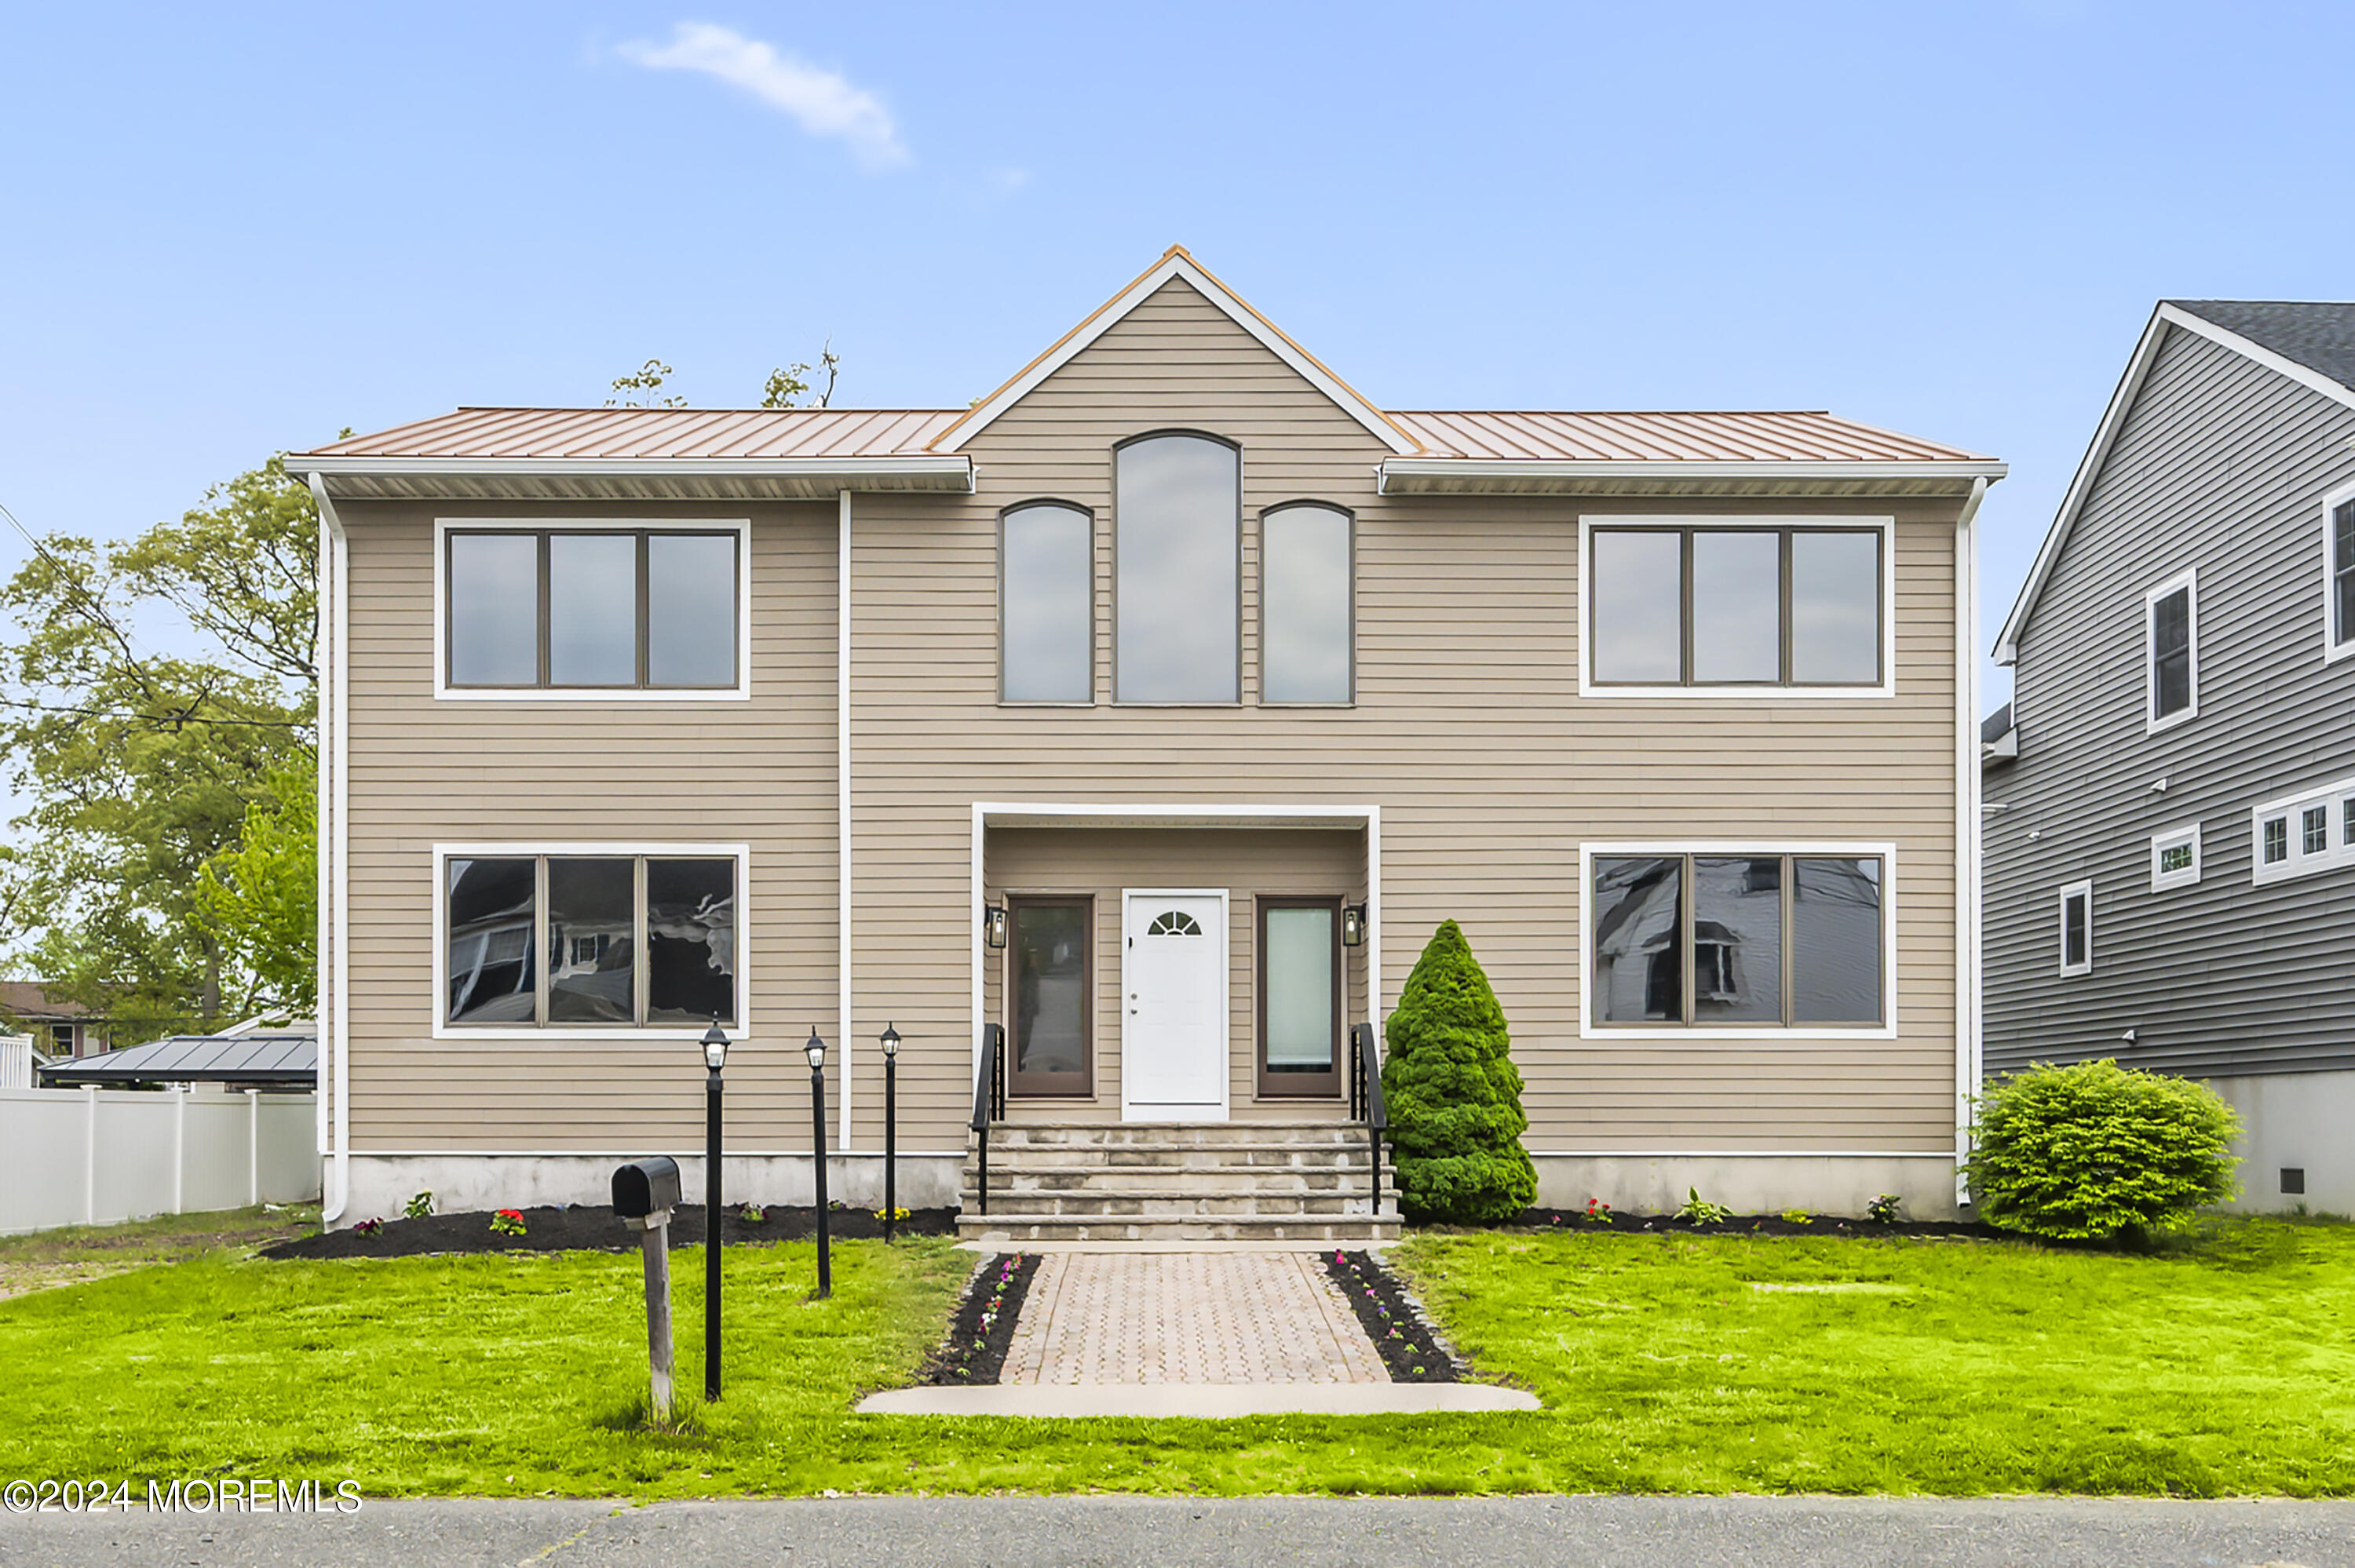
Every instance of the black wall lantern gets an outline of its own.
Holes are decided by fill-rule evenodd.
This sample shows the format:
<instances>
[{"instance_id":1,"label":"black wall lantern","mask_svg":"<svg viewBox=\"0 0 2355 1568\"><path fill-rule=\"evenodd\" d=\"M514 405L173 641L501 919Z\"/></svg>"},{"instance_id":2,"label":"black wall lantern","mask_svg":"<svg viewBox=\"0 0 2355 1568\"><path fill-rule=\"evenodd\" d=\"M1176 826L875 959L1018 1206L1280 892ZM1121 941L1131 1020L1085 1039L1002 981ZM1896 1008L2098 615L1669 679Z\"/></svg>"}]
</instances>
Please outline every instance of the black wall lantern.
<instances>
[{"instance_id":1,"label":"black wall lantern","mask_svg":"<svg viewBox=\"0 0 2355 1568\"><path fill-rule=\"evenodd\" d=\"M1008 919L1007 907L1002 905L989 905L985 906L983 916L983 929L986 947L993 950L1003 950L1008 944Z\"/></svg>"},{"instance_id":2,"label":"black wall lantern","mask_svg":"<svg viewBox=\"0 0 2355 1568\"><path fill-rule=\"evenodd\" d=\"M1368 906L1364 903L1344 905L1341 913L1341 940L1344 947L1354 948L1364 945L1366 939Z\"/></svg>"}]
</instances>

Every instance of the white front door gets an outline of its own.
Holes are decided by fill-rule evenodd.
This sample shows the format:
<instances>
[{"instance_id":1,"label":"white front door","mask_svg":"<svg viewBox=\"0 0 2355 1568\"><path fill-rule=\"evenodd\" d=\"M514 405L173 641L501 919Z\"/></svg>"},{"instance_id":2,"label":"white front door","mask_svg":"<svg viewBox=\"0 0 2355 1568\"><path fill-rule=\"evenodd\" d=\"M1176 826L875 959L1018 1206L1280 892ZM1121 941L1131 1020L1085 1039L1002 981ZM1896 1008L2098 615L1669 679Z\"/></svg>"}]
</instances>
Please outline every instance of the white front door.
<instances>
[{"instance_id":1,"label":"white front door","mask_svg":"<svg viewBox=\"0 0 2355 1568\"><path fill-rule=\"evenodd\" d=\"M1222 891L1124 891L1120 1064L1124 1118L1131 1120L1225 1120L1228 1114L1228 992L1227 898Z\"/></svg>"}]
</instances>

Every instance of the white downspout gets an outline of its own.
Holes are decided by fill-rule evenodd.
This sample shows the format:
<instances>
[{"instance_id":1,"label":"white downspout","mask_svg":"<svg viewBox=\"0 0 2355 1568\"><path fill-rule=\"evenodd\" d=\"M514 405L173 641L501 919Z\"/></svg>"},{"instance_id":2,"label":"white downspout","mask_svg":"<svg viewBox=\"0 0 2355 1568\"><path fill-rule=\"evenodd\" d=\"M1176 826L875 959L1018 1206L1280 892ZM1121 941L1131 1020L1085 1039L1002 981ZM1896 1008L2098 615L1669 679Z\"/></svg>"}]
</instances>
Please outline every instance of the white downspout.
<instances>
[{"instance_id":1,"label":"white downspout","mask_svg":"<svg viewBox=\"0 0 2355 1568\"><path fill-rule=\"evenodd\" d=\"M1981 778L1978 751L1977 585L1974 523L1989 482L1982 477L1976 479L1956 522L1955 564L1956 778L1955 844L1957 860L1955 927L1955 1159L1959 1166L1970 1154L1969 1128L1982 1057L1979 1019L1981 880ZM1968 1183L1958 1167L1955 1182L1957 1202L1969 1202Z\"/></svg>"},{"instance_id":2,"label":"white downspout","mask_svg":"<svg viewBox=\"0 0 2355 1568\"><path fill-rule=\"evenodd\" d=\"M326 648L321 681L321 812L319 842L322 884L321 916L329 938L321 950L329 1005L321 1009L319 1064L327 1079L319 1086L320 1114L331 1153L333 1181L325 1187L323 1222L331 1224L344 1213L349 1202L348 887L348 539L320 473L308 477L322 524L322 622Z\"/></svg>"},{"instance_id":3,"label":"white downspout","mask_svg":"<svg viewBox=\"0 0 2355 1568\"><path fill-rule=\"evenodd\" d=\"M837 1084L840 1125L837 1141L839 1150L847 1153L852 1144L852 952L853 881L851 705L852 603L852 493L846 488L838 493L837 589L837 873L838 1015L837 1023Z\"/></svg>"}]
</instances>

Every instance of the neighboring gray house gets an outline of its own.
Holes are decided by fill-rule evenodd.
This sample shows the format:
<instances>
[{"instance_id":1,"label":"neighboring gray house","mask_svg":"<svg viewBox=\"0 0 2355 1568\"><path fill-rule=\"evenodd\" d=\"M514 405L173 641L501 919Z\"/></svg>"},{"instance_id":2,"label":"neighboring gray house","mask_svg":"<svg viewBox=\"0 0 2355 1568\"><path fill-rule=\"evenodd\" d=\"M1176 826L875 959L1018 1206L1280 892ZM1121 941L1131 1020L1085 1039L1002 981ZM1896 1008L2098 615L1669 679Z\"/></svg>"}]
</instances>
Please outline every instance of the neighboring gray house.
<instances>
[{"instance_id":1,"label":"neighboring gray house","mask_svg":"<svg viewBox=\"0 0 2355 1568\"><path fill-rule=\"evenodd\" d=\"M2355 303L2169 301L2154 312L1999 639L1996 657L2014 669L2014 702L1982 728L1986 1074L2099 1057L2208 1080L2240 1109L2247 1128L2241 1207L2355 1212Z\"/></svg>"}]
</instances>

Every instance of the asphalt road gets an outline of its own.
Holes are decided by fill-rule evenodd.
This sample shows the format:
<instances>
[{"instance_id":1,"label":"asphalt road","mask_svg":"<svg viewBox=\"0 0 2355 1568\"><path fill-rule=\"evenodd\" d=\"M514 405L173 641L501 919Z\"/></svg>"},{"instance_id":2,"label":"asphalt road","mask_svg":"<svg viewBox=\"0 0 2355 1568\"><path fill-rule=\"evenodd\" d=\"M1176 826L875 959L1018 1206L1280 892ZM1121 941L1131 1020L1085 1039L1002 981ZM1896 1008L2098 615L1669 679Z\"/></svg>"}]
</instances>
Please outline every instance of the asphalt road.
<instances>
[{"instance_id":1,"label":"asphalt road","mask_svg":"<svg viewBox=\"0 0 2355 1568\"><path fill-rule=\"evenodd\" d=\"M861 1499L663 1503L454 1499L368 1502L356 1514L204 1517L125 1513L0 1517L0 1563L61 1568L124 1564L218 1565L533 1565L751 1564L1025 1568L1033 1564L1139 1565L1182 1563L1239 1568L1510 1564L1510 1568L2355 1568L2355 1502L1561 1497L1554 1498L1186 1500L1135 1498Z\"/></svg>"}]
</instances>

